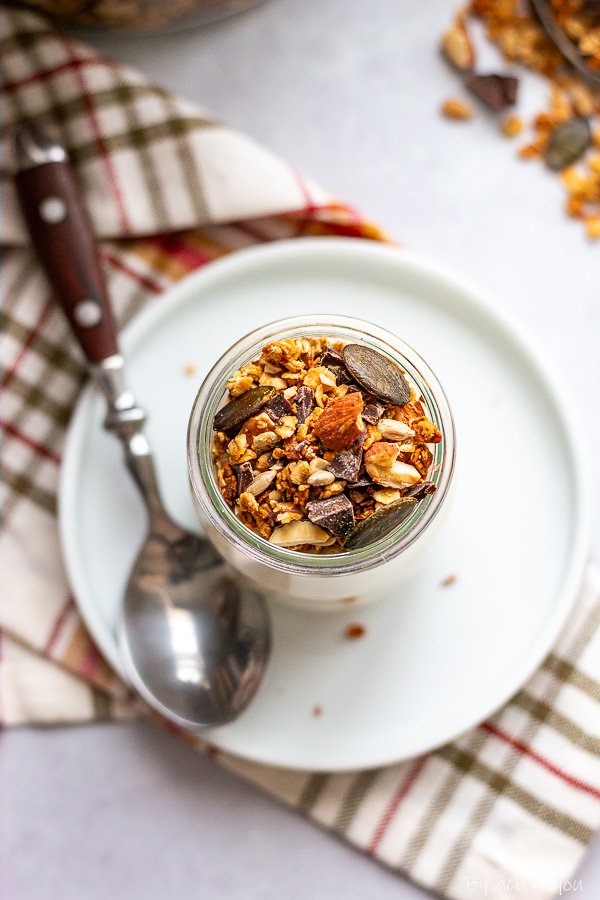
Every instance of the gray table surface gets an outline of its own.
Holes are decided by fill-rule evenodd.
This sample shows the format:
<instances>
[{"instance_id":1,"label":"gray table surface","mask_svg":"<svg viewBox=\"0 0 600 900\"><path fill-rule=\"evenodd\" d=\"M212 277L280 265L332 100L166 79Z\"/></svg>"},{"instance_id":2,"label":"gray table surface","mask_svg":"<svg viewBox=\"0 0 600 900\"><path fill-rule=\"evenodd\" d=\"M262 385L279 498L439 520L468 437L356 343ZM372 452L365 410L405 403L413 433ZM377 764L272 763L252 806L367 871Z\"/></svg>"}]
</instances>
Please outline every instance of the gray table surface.
<instances>
[{"instance_id":1,"label":"gray table surface","mask_svg":"<svg viewBox=\"0 0 600 900\"><path fill-rule=\"evenodd\" d=\"M151 38L105 35L92 38L97 47L148 72L157 82L208 107L217 116L239 127L316 177L340 197L362 209L410 247L452 267L492 295L517 318L560 371L576 406L597 411L600 321L598 265L600 246L589 246L577 225L566 221L561 210L561 187L539 165L521 163L487 115L466 125L449 123L437 115L440 100L461 90L435 51L437 37L457 3L453 0L369 0L272 0L254 11L202 30ZM426 894L196 755L191 749L147 724L129 724L46 730L18 729L3 738L3 896L8 900L97 900L195 898L203 900L326 900L337 895L348 900L412 900ZM584 897L600 897L600 840L595 841L581 871ZM581 439L597 446L600 434L597 420L589 415ZM536 88L527 81L525 102L535 102ZM600 535L595 528L593 554L600 557Z\"/></svg>"}]
</instances>

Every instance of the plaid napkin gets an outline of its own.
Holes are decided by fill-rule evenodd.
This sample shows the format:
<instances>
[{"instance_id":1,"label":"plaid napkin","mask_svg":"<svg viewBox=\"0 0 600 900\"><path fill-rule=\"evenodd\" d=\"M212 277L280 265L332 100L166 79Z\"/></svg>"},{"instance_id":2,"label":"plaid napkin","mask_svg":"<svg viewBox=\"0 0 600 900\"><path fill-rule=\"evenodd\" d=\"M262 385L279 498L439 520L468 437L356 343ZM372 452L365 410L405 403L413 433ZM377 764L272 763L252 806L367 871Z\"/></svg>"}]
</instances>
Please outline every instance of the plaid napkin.
<instances>
[{"instance_id":1,"label":"plaid napkin","mask_svg":"<svg viewBox=\"0 0 600 900\"><path fill-rule=\"evenodd\" d=\"M395 870L438 893L454 898L519 896L539 900L553 896L572 877L600 820L600 585L594 570L589 571L570 622L553 652L515 698L489 720L436 752L390 767L339 775L309 774L251 764L207 748L201 741L188 737L200 749ZM9 125L31 116L56 133L69 150L87 196L116 313L122 325L145 305L159 302L163 291L180 277L222 255L252 243L303 234L384 238L377 230L270 153L191 106L148 83L143 76L52 30L44 20L28 12L2 11L2 87ZM57 479L66 425L85 376L81 357L28 247L14 197L9 165L2 173L3 332L4 528L2 547L2 715L4 725L78 722L145 714L102 659L81 622L63 571L56 522Z\"/></svg>"}]
</instances>

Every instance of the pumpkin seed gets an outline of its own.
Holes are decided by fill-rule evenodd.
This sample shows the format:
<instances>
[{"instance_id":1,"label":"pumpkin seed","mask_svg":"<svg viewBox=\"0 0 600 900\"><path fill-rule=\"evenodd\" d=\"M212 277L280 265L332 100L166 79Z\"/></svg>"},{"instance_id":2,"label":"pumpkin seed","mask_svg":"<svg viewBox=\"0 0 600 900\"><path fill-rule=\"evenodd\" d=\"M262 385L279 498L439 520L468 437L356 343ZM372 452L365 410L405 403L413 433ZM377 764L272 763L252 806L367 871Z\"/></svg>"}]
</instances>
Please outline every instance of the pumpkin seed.
<instances>
[{"instance_id":1,"label":"pumpkin seed","mask_svg":"<svg viewBox=\"0 0 600 900\"><path fill-rule=\"evenodd\" d=\"M551 170L558 171L576 162L593 143L592 131L588 119L581 117L575 117L554 128L552 132L545 151L545 162Z\"/></svg>"},{"instance_id":2,"label":"pumpkin seed","mask_svg":"<svg viewBox=\"0 0 600 900\"><path fill-rule=\"evenodd\" d=\"M369 347L359 344L349 344L344 347L342 353L345 365L357 382L374 396L400 406L406 405L410 399L410 388L398 365L393 362L381 353Z\"/></svg>"},{"instance_id":3,"label":"pumpkin seed","mask_svg":"<svg viewBox=\"0 0 600 900\"><path fill-rule=\"evenodd\" d=\"M362 548L380 539L396 528L409 517L418 501L412 497L402 497L398 500L377 510L367 518L358 523L345 542L344 549L353 550Z\"/></svg>"},{"instance_id":4,"label":"pumpkin seed","mask_svg":"<svg viewBox=\"0 0 600 900\"><path fill-rule=\"evenodd\" d=\"M213 422L215 430L227 432L240 425L252 416L256 415L262 407L275 393L275 388L268 386L258 386L233 399L216 412Z\"/></svg>"}]
</instances>

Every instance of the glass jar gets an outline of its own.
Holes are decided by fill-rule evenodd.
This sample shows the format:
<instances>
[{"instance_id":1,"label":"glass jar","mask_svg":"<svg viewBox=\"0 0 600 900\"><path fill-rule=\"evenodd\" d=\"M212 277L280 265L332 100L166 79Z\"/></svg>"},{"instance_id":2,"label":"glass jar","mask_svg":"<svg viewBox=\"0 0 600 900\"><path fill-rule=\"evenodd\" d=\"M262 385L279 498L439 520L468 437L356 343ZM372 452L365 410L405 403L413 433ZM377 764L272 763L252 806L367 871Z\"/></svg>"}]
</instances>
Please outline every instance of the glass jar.
<instances>
[{"instance_id":1,"label":"glass jar","mask_svg":"<svg viewBox=\"0 0 600 900\"><path fill-rule=\"evenodd\" d=\"M193 497L199 518L208 537L233 570L263 592L277 600L299 608L327 611L382 596L415 571L440 524L445 511L454 468L455 450L454 422L448 402L440 383L422 357L402 340L378 326L358 319L331 314L288 318L258 328L236 342L218 361L207 375L194 401L188 428L188 466ZM428 478L436 487L436 492L417 503L411 516L397 528L364 548L327 555L304 553L273 545L250 530L238 519L223 498L218 487L212 457L213 417L227 396L227 379L241 366L258 358L265 344L286 338L324 336L331 340L365 344L388 356L402 367L421 395L426 414L442 433L442 441L431 446L433 460Z\"/></svg>"}]
</instances>

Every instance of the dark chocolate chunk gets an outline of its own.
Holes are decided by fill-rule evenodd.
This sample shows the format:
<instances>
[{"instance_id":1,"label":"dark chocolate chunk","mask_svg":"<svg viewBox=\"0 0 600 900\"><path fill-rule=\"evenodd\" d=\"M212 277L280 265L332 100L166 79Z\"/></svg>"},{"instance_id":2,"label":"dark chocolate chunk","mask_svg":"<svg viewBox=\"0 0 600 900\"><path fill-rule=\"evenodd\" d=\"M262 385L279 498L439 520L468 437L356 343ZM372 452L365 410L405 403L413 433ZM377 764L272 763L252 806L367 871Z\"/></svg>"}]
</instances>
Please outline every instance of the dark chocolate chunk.
<instances>
[{"instance_id":1,"label":"dark chocolate chunk","mask_svg":"<svg viewBox=\"0 0 600 900\"><path fill-rule=\"evenodd\" d=\"M330 365L326 367L333 374L336 380L336 385L345 384L349 384L351 381L351 376L348 372L346 368L341 366Z\"/></svg>"},{"instance_id":2,"label":"dark chocolate chunk","mask_svg":"<svg viewBox=\"0 0 600 900\"><path fill-rule=\"evenodd\" d=\"M349 550L359 549L377 541L395 529L410 516L418 501L413 497L402 497L398 500L377 510L365 519L358 523L344 543L344 548Z\"/></svg>"},{"instance_id":3,"label":"dark chocolate chunk","mask_svg":"<svg viewBox=\"0 0 600 900\"><path fill-rule=\"evenodd\" d=\"M380 402L373 398L369 398L368 401L365 397L365 405L362 414L363 421L369 424L376 424L382 416L385 411L385 404Z\"/></svg>"},{"instance_id":4,"label":"dark chocolate chunk","mask_svg":"<svg viewBox=\"0 0 600 900\"><path fill-rule=\"evenodd\" d=\"M357 454L361 453L368 434L367 430L365 427L351 446L350 449L353 453Z\"/></svg>"},{"instance_id":5,"label":"dark chocolate chunk","mask_svg":"<svg viewBox=\"0 0 600 900\"><path fill-rule=\"evenodd\" d=\"M292 414L292 407L289 401L284 396L282 391L270 399L264 406L264 410L274 422L278 422L283 416Z\"/></svg>"},{"instance_id":6,"label":"dark chocolate chunk","mask_svg":"<svg viewBox=\"0 0 600 900\"><path fill-rule=\"evenodd\" d=\"M364 474L356 481L347 485L351 489L359 489L369 487L375 487L375 485L371 478L368 475Z\"/></svg>"},{"instance_id":7,"label":"dark chocolate chunk","mask_svg":"<svg viewBox=\"0 0 600 900\"><path fill-rule=\"evenodd\" d=\"M272 386L258 386L233 399L224 405L215 415L213 422L214 429L218 431L229 432L260 411L264 404L273 397L275 390Z\"/></svg>"},{"instance_id":8,"label":"dark chocolate chunk","mask_svg":"<svg viewBox=\"0 0 600 900\"><path fill-rule=\"evenodd\" d=\"M544 155L547 166L554 171L558 171L576 162L593 143L592 131L588 119L581 117L574 117L555 128L552 132L545 150Z\"/></svg>"},{"instance_id":9,"label":"dark chocolate chunk","mask_svg":"<svg viewBox=\"0 0 600 900\"><path fill-rule=\"evenodd\" d=\"M349 449L338 454L328 466L328 470L338 479L353 482L358 480L362 459L362 452L354 453Z\"/></svg>"},{"instance_id":10,"label":"dark chocolate chunk","mask_svg":"<svg viewBox=\"0 0 600 900\"><path fill-rule=\"evenodd\" d=\"M238 496L245 492L254 479L254 472L251 463L247 461L239 464L235 467L237 476L237 492Z\"/></svg>"},{"instance_id":11,"label":"dark chocolate chunk","mask_svg":"<svg viewBox=\"0 0 600 900\"><path fill-rule=\"evenodd\" d=\"M348 369L356 381L366 390L377 398L402 406L410 401L410 388L398 365L383 354L373 348L360 344L347 344L343 350L343 358Z\"/></svg>"},{"instance_id":12,"label":"dark chocolate chunk","mask_svg":"<svg viewBox=\"0 0 600 900\"><path fill-rule=\"evenodd\" d=\"M432 494L436 491L436 487L432 482L424 481L410 487L403 496L406 497L412 497L417 500L420 500Z\"/></svg>"},{"instance_id":13,"label":"dark chocolate chunk","mask_svg":"<svg viewBox=\"0 0 600 900\"><path fill-rule=\"evenodd\" d=\"M343 537L353 530L355 521L353 507L349 498L344 494L340 494L325 500L314 501L307 504L306 509L309 520L333 535Z\"/></svg>"},{"instance_id":14,"label":"dark chocolate chunk","mask_svg":"<svg viewBox=\"0 0 600 900\"><path fill-rule=\"evenodd\" d=\"M353 380L345 365L342 355L332 347L327 346L321 358L320 365L328 368L335 376L337 385L345 383L348 384Z\"/></svg>"},{"instance_id":15,"label":"dark chocolate chunk","mask_svg":"<svg viewBox=\"0 0 600 900\"><path fill-rule=\"evenodd\" d=\"M338 366L344 366L344 362L340 353L331 346L327 345L321 358L320 365L330 368L331 365Z\"/></svg>"},{"instance_id":16,"label":"dark chocolate chunk","mask_svg":"<svg viewBox=\"0 0 600 900\"><path fill-rule=\"evenodd\" d=\"M303 424L309 416L314 407L314 391L310 388L304 385L298 389L298 390L295 396L296 406L296 413L298 424Z\"/></svg>"},{"instance_id":17,"label":"dark chocolate chunk","mask_svg":"<svg viewBox=\"0 0 600 900\"><path fill-rule=\"evenodd\" d=\"M473 74L466 78L466 86L492 110L496 112L504 110L513 105L517 100L518 82L517 77L498 74L491 74L483 75Z\"/></svg>"}]
</instances>

